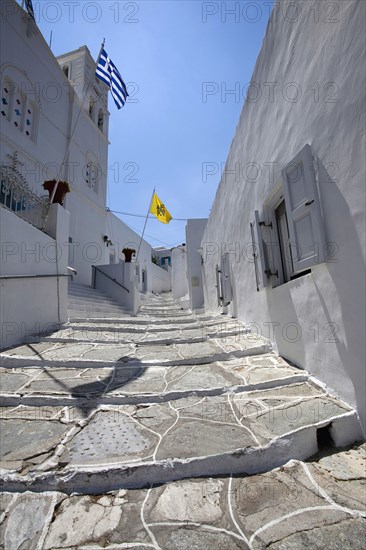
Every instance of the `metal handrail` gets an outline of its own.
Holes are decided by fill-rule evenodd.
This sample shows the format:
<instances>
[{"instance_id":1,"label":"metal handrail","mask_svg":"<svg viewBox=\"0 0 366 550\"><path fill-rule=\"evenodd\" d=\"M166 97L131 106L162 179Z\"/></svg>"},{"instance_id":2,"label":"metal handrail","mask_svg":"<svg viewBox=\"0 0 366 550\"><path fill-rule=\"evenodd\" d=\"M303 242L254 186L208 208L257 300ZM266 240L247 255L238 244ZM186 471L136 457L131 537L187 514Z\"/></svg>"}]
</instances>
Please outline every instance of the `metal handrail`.
<instances>
[{"instance_id":1,"label":"metal handrail","mask_svg":"<svg viewBox=\"0 0 366 550\"><path fill-rule=\"evenodd\" d=\"M22 164L18 160L17 155L17 151L12 155L8 155L12 162L10 166L3 163L0 166L0 202L2 207L14 213L18 216L34 226L38 229L42 229L46 213L48 200L43 197L38 196L30 187L18 168L18 164Z\"/></svg>"},{"instance_id":2,"label":"metal handrail","mask_svg":"<svg viewBox=\"0 0 366 550\"><path fill-rule=\"evenodd\" d=\"M34 275L30 275L24 274L26 275L0 275L0 280L7 279L12 279L33 278L39 278L58 277L71 277L71 275L69 274L50 274Z\"/></svg>"},{"instance_id":3,"label":"metal handrail","mask_svg":"<svg viewBox=\"0 0 366 550\"><path fill-rule=\"evenodd\" d=\"M130 292L129 289L128 289L125 287L114 278L110 277L109 275L105 273L100 269L99 270L96 266L92 265L92 268L97 271L99 272L121 287L122 288L128 293ZM95 277L94 279L94 289L95 287Z\"/></svg>"}]
</instances>

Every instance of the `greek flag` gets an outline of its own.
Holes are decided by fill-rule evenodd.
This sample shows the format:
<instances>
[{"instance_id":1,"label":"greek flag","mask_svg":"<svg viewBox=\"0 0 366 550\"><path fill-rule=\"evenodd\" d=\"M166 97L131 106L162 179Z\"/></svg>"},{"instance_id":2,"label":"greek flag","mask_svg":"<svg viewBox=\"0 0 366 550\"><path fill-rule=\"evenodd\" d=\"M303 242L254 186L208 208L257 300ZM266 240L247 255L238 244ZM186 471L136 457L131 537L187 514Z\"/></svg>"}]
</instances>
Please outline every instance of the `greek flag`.
<instances>
[{"instance_id":1,"label":"greek flag","mask_svg":"<svg viewBox=\"0 0 366 550\"><path fill-rule=\"evenodd\" d=\"M34 21L35 19L34 11L33 9L32 0L25 0L25 6L28 13L33 19Z\"/></svg>"},{"instance_id":2,"label":"greek flag","mask_svg":"<svg viewBox=\"0 0 366 550\"><path fill-rule=\"evenodd\" d=\"M119 72L104 49L102 49L98 62L96 70L96 76L108 85L111 91L112 96L119 110L124 105L129 94L128 93L124 82Z\"/></svg>"}]
</instances>

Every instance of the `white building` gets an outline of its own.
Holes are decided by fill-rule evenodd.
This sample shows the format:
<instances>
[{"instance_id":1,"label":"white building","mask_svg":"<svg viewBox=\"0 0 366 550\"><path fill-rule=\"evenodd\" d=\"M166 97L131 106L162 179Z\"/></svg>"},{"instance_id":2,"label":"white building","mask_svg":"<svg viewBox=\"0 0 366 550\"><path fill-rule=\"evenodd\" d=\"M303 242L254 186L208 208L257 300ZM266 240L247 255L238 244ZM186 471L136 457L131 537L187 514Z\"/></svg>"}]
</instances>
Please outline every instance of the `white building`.
<instances>
[{"instance_id":1,"label":"white building","mask_svg":"<svg viewBox=\"0 0 366 550\"><path fill-rule=\"evenodd\" d=\"M203 255L205 306L207 311L225 311L246 321L251 328L274 341L281 355L314 374L356 407L365 428L365 120L365 64L365 2L343 0L332 3L337 15L331 18L325 16L330 5L323 1L298 3L295 15L293 2L279 1L274 6L244 105L203 238Z\"/></svg>"},{"instance_id":2,"label":"white building","mask_svg":"<svg viewBox=\"0 0 366 550\"><path fill-rule=\"evenodd\" d=\"M184 301L184 307L189 307L188 300L188 279L187 262L186 243L181 243L183 244L172 248L171 252L172 264L171 280L172 292L174 299Z\"/></svg>"},{"instance_id":3,"label":"white building","mask_svg":"<svg viewBox=\"0 0 366 550\"><path fill-rule=\"evenodd\" d=\"M200 219L188 219L186 227L187 268L188 287L189 299L189 306L192 311L199 311L203 309L204 305L204 295L202 261L202 251L201 244L207 221L205 217Z\"/></svg>"},{"instance_id":4,"label":"white building","mask_svg":"<svg viewBox=\"0 0 366 550\"><path fill-rule=\"evenodd\" d=\"M13 337L2 338L2 345L10 345L22 339L21 330L13 328L25 324L27 333L32 332L33 325L66 321L67 287L67 265L77 270L76 281L89 286L92 280L92 266L118 263L124 259L122 248L129 247L139 248L140 237L106 208L106 197L108 162L108 129L109 125L108 90L104 83L95 77L95 62L86 46L55 58L36 25L14 0L1 3L1 58L0 62L1 110L0 164L1 168L0 209L2 227L7 226L2 235L1 292L6 304L1 311L1 323L12 323ZM71 192L66 195L64 209L55 207L51 216L45 216L44 202L36 198L46 195L42 185L45 180L63 179L71 185ZM140 248L139 267L135 269L139 290L153 290L153 279L151 263L151 246L144 240ZM57 249L56 259L50 259L45 252L51 244ZM55 225L58 219L57 247L55 240ZM20 303L27 303L25 310L16 306ZM46 231L51 240L44 241Z\"/></svg>"},{"instance_id":5,"label":"white building","mask_svg":"<svg viewBox=\"0 0 366 550\"><path fill-rule=\"evenodd\" d=\"M161 246L157 247L154 247L152 250L153 257L155 257L155 261L157 265L159 265L165 269L168 269L172 265L171 263L172 249L166 247Z\"/></svg>"}]
</instances>

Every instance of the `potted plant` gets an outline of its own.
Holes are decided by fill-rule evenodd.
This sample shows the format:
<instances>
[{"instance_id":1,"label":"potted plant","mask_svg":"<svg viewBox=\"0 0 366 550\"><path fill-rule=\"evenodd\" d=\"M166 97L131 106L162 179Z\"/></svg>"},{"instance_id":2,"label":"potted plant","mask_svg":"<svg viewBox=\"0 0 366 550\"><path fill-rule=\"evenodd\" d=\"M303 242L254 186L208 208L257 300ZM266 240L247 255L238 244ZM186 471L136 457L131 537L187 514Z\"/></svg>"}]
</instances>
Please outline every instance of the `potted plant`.
<instances>
[{"instance_id":1,"label":"potted plant","mask_svg":"<svg viewBox=\"0 0 366 550\"><path fill-rule=\"evenodd\" d=\"M124 248L122 251L122 252L125 256L125 262L131 262L132 256L135 255L135 249L129 248Z\"/></svg>"},{"instance_id":2,"label":"potted plant","mask_svg":"<svg viewBox=\"0 0 366 550\"><path fill-rule=\"evenodd\" d=\"M66 194L71 191L69 183L65 181L58 181L57 187L54 197L52 202L62 205ZM54 187L58 180L52 179L54 180L48 180L43 183L43 188L49 192L49 198L51 199L53 193Z\"/></svg>"}]
</instances>

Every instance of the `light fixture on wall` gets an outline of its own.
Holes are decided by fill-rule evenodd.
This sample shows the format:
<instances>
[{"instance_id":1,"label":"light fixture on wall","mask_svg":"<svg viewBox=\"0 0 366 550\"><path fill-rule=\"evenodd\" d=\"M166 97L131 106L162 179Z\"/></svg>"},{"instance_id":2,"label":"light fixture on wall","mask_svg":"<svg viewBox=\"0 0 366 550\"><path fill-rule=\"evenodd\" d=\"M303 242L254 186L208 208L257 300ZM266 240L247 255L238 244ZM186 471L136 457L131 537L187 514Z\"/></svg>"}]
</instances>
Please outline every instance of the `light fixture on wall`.
<instances>
[{"instance_id":1,"label":"light fixture on wall","mask_svg":"<svg viewBox=\"0 0 366 550\"><path fill-rule=\"evenodd\" d=\"M104 234L103 239L103 240L107 247L112 246L113 244L113 243L106 234L105 236Z\"/></svg>"}]
</instances>

